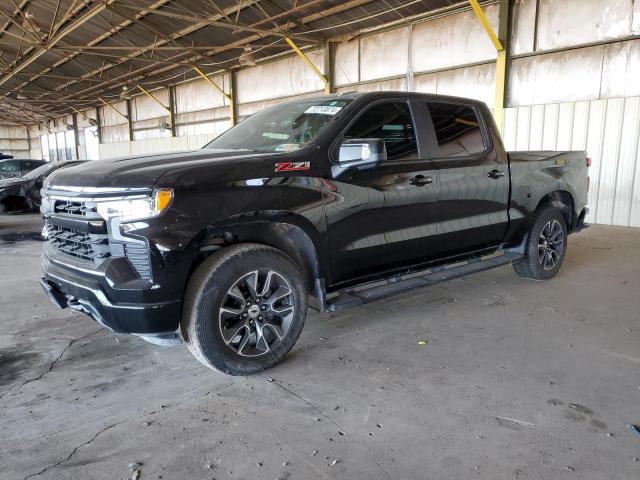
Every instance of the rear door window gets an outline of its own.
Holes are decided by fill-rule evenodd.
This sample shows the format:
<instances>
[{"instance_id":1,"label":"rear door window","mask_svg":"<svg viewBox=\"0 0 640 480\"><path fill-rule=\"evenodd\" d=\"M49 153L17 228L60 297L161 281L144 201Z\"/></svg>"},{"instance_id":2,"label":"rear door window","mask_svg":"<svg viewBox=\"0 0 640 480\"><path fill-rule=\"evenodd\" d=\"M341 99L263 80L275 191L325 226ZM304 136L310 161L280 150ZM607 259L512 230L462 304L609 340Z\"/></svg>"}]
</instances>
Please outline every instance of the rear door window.
<instances>
[{"instance_id":1,"label":"rear door window","mask_svg":"<svg viewBox=\"0 0 640 480\"><path fill-rule=\"evenodd\" d=\"M354 139L377 138L384 141L387 152L387 159L392 160L406 160L418 158L418 149L414 125L409 106L407 102L398 101L396 102L387 102L376 104L368 108L348 129L345 135L344 139Z\"/></svg>"},{"instance_id":2,"label":"rear door window","mask_svg":"<svg viewBox=\"0 0 640 480\"><path fill-rule=\"evenodd\" d=\"M484 152L487 148L476 112L471 106L457 104L436 102L427 102L428 107L434 127L438 145L436 156L442 158L466 157Z\"/></svg>"}]
</instances>

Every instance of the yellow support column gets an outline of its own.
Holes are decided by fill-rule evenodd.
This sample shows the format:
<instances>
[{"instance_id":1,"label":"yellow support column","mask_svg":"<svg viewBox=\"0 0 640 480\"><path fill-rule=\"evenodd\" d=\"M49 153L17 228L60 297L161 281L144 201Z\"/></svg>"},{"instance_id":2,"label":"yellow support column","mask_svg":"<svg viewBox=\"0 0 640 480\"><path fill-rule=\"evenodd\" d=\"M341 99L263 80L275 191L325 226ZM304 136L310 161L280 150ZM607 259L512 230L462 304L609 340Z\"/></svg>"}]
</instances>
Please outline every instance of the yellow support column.
<instances>
[{"instance_id":1,"label":"yellow support column","mask_svg":"<svg viewBox=\"0 0 640 480\"><path fill-rule=\"evenodd\" d=\"M505 49L497 52L496 71L496 91L494 107L494 117L499 130L502 131L504 120L504 105L506 85L506 63L507 57Z\"/></svg>"},{"instance_id":2,"label":"yellow support column","mask_svg":"<svg viewBox=\"0 0 640 480\"><path fill-rule=\"evenodd\" d=\"M165 105L155 96L139 85L136 86L140 91L160 105L164 109L168 112L169 116L170 129L173 135L174 126L174 122L173 113L171 109Z\"/></svg>"},{"instance_id":3,"label":"yellow support column","mask_svg":"<svg viewBox=\"0 0 640 480\"><path fill-rule=\"evenodd\" d=\"M229 95L220 87L198 67L194 65L193 69L215 89L229 101L230 122L233 127L236 123L235 104L233 96L233 91Z\"/></svg>"},{"instance_id":4,"label":"yellow support column","mask_svg":"<svg viewBox=\"0 0 640 480\"><path fill-rule=\"evenodd\" d=\"M490 23L479 4L477 0L468 0L471 6L497 52L496 65L496 90L494 110L494 118L499 130L502 131L504 116L504 108L506 88L507 72L507 51L504 45L508 42L509 20L509 11L510 7L509 0L501 0L500 5L500 36L503 40L502 41L494 31Z\"/></svg>"},{"instance_id":5,"label":"yellow support column","mask_svg":"<svg viewBox=\"0 0 640 480\"><path fill-rule=\"evenodd\" d=\"M298 46L294 43L292 39L288 37L285 37L285 40L299 57L301 58L324 83L324 94L331 94L331 85L328 77L321 73L317 67L313 63L306 55L305 53L300 50Z\"/></svg>"},{"instance_id":6,"label":"yellow support column","mask_svg":"<svg viewBox=\"0 0 640 480\"><path fill-rule=\"evenodd\" d=\"M499 51L504 50L504 48L498 37L495 33L490 23L479 4L477 0L468 0L471 6L488 36L492 42L496 50Z\"/></svg>"},{"instance_id":7,"label":"yellow support column","mask_svg":"<svg viewBox=\"0 0 640 480\"><path fill-rule=\"evenodd\" d=\"M109 107L119 114L121 116L128 120L129 120L129 117L116 108L114 105L109 102L105 100L101 97L98 97L98 98L105 106Z\"/></svg>"},{"instance_id":8,"label":"yellow support column","mask_svg":"<svg viewBox=\"0 0 640 480\"><path fill-rule=\"evenodd\" d=\"M89 122L90 122L91 119L85 114L74 107L72 106L69 107L76 113L79 114Z\"/></svg>"},{"instance_id":9,"label":"yellow support column","mask_svg":"<svg viewBox=\"0 0 640 480\"><path fill-rule=\"evenodd\" d=\"M129 141L129 154L132 155L133 128L131 117L123 113L112 104L101 97L97 98L106 106L111 108L121 116L127 120L128 133ZM127 108L130 109L130 103L131 102L127 101ZM100 131L101 126L97 127Z\"/></svg>"}]
</instances>

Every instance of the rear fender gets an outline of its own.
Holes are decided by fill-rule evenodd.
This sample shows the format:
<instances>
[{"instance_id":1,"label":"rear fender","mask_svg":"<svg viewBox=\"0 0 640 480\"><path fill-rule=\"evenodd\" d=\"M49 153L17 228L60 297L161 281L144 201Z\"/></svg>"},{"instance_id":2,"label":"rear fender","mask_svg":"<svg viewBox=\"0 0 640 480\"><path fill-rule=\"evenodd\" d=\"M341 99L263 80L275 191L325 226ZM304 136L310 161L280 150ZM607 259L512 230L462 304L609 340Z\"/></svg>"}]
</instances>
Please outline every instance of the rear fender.
<instances>
[{"instance_id":1,"label":"rear fender","mask_svg":"<svg viewBox=\"0 0 640 480\"><path fill-rule=\"evenodd\" d=\"M578 212L575 211L575 204L573 195L568 190L557 190L546 195L540 199L536 207L535 212L547 206L551 206L562 212L566 222L567 227L570 232L574 229L578 215ZM531 225L533 217L531 217L530 223Z\"/></svg>"}]
</instances>

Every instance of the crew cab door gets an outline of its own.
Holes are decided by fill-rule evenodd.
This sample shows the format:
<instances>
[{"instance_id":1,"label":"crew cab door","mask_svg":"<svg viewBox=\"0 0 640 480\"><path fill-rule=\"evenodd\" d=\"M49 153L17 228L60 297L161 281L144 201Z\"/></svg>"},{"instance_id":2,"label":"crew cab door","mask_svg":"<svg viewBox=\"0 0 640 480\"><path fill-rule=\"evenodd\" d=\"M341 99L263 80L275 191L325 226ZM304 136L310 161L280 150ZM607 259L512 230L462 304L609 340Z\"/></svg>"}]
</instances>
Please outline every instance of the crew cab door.
<instances>
[{"instance_id":1,"label":"crew cab door","mask_svg":"<svg viewBox=\"0 0 640 480\"><path fill-rule=\"evenodd\" d=\"M433 149L433 160L438 172L438 250L440 258L492 247L501 242L508 226L509 174L507 157L501 157L492 142L481 112L473 103L434 101L425 101L434 129L434 140L437 145Z\"/></svg>"},{"instance_id":2,"label":"crew cab door","mask_svg":"<svg viewBox=\"0 0 640 480\"><path fill-rule=\"evenodd\" d=\"M373 275L414 263L431 255L432 239L435 235L437 174L432 161L424 159L423 149L424 141L420 133L426 131L424 115L420 118L413 114L415 105L404 98L382 100L364 108L336 140L332 161L333 181L329 183L325 196L325 208L330 248L332 283L343 282ZM339 162L339 152L345 141L358 143L359 139L369 142L379 140L386 152L382 159L373 161Z\"/></svg>"}]
</instances>

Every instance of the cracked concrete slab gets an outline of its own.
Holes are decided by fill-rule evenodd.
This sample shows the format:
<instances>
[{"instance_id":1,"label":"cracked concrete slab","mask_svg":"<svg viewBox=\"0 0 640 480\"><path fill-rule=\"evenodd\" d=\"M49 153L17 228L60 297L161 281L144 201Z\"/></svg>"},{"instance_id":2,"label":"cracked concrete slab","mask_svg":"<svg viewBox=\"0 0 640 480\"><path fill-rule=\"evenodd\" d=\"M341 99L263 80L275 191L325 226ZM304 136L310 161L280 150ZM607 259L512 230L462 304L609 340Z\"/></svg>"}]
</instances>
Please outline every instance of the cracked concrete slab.
<instances>
[{"instance_id":1,"label":"cracked concrete slab","mask_svg":"<svg viewBox=\"0 0 640 480\"><path fill-rule=\"evenodd\" d=\"M508 266L325 317L311 312L300 341L285 362L259 377L228 378L201 367L183 347L160 348L136 338L108 333L86 317L50 305L39 288L39 244L28 234L39 229L37 216L22 216L21 222L0 220L2 232L23 233L0 245L0 479L131 479L130 463L140 463L141 479L213 478L218 479L302 478L306 479L529 478L637 479L640 475L640 440L626 429L626 424L639 422L640 362L640 230L596 226L570 239L567 260L559 276L549 283L520 280Z\"/></svg>"}]
</instances>

